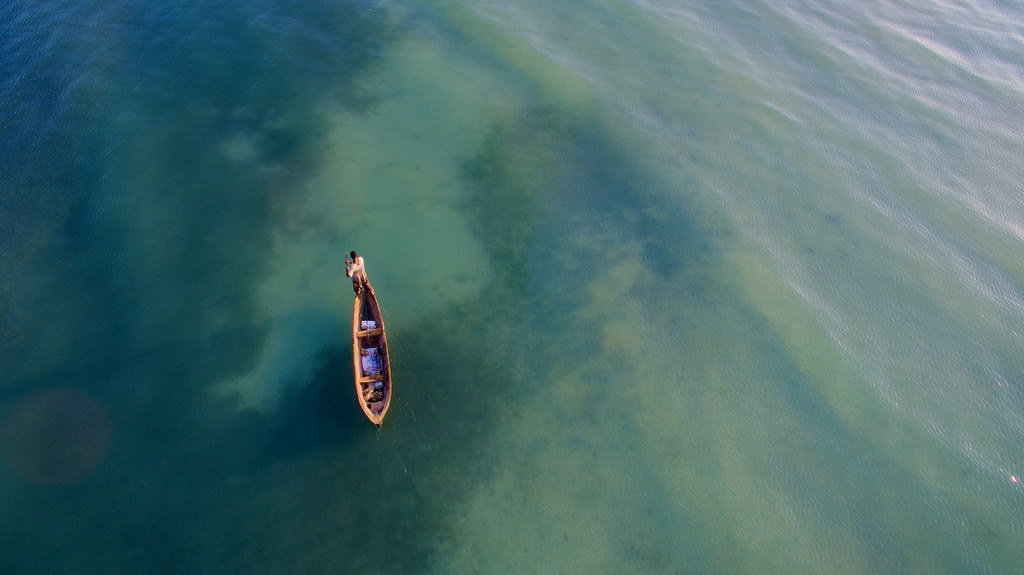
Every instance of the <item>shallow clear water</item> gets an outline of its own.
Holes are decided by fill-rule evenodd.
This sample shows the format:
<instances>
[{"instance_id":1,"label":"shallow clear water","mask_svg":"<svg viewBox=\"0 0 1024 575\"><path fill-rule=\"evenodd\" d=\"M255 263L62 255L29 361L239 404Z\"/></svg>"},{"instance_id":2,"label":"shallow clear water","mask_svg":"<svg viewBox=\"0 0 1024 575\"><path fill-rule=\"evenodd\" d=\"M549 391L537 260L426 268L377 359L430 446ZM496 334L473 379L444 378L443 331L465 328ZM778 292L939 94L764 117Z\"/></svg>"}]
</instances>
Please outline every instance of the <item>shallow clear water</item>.
<instances>
[{"instance_id":1,"label":"shallow clear water","mask_svg":"<svg viewBox=\"0 0 1024 575\"><path fill-rule=\"evenodd\" d=\"M435 2L194 3L183 9L142 2L56 4L18 1L0 10L0 561L4 572L859 573L1006 573L1023 561L1022 487L1024 266L1021 262L1024 162L1024 14L1015 4L735 2L707 6L667 1ZM348 335L351 297L343 256L354 248L364 256L387 323L396 395L382 430L368 424L354 400Z\"/></svg>"}]
</instances>

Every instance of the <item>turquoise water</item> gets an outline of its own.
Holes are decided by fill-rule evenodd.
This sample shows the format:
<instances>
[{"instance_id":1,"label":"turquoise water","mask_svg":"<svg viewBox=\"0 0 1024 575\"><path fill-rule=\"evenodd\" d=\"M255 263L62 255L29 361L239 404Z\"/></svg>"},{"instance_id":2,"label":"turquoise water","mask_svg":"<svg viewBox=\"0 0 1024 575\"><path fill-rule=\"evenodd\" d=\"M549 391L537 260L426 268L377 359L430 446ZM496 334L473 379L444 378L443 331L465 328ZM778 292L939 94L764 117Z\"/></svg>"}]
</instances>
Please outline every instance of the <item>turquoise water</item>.
<instances>
[{"instance_id":1,"label":"turquoise water","mask_svg":"<svg viewBox=\"0 0 1024 575\"><path fill-rule=\"evenodd\" d=\"M1024 11L1010 3L673 2L668 0L585 2L336 1L163 4L140 2L18 2L0 9L0 566L4 573L216 572L493 573L1010 573L1024 563L1024 264L1019 256L1024 240ZM368 424L355 402L349 336L352 292L342 264L352 248L364 256L388 326L396 394L382 430Z\"/></svg>"}]
</instances>

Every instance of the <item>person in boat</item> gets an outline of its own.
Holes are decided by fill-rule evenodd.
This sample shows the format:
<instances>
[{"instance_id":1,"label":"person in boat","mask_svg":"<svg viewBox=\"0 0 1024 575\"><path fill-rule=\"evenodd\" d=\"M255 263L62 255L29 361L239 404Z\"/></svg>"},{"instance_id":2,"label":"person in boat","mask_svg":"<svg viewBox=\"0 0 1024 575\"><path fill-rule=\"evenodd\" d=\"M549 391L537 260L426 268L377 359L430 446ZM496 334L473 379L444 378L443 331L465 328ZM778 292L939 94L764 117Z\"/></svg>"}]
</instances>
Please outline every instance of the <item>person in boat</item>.
<instances>
[{"instance_id":1,"label":"person in boat","mask_svg":"<svg viewBox=\"0 0 1024 575\"><path fill-rule=\"evenodd\" d=\"M352 279L354 291L358 294L363 284L368 280L365 271L364 259L358 255L356 251L350 251L351 261L346 257L346 275Z\"/></svg>"}]
</instances>

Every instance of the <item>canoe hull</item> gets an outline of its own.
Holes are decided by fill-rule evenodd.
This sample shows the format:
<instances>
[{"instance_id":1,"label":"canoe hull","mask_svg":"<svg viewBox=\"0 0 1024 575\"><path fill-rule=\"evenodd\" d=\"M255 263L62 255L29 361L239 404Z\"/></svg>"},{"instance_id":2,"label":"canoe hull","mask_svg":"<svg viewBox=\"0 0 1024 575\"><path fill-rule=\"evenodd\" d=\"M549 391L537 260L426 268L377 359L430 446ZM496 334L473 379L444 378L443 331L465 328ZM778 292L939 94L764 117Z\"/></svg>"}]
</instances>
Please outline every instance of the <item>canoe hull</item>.
<instances>
[{"instance_id":1,"label":"canoe hull","mask_svg":"<svg viewBox=\"0 0 1024 575\"><path fill-rule=\"evenodd\" d=\"M354 299L352 332L355 386L358 400L361 408L370 421L380 427L390 405L392 390L389 356L385 330L377 299L370 283L367 279Z\"/></svg>"}]
</instances>

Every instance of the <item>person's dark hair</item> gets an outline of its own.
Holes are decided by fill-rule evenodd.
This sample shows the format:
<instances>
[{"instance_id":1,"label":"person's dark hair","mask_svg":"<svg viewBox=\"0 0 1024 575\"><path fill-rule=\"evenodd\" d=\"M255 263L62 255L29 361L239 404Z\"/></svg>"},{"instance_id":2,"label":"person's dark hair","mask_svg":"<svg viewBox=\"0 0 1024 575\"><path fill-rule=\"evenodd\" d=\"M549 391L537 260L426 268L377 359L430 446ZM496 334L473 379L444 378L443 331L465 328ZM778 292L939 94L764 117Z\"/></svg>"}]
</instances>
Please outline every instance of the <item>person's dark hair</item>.
<instances>
[{"instance_id":1,"label":"person's dark hair","mask_svg":"<svg viewBox=\"0 0 1024 575\"><path fill-rule=\"evenodd\" d=\"M358 256L356 252L357 251L351 251L350 254L351 257L354 261Z\"/></svg>"}]
</instances>

